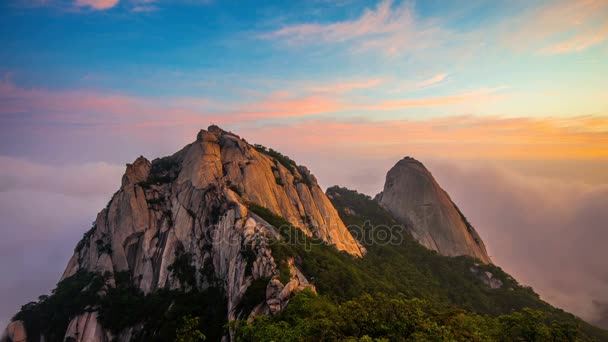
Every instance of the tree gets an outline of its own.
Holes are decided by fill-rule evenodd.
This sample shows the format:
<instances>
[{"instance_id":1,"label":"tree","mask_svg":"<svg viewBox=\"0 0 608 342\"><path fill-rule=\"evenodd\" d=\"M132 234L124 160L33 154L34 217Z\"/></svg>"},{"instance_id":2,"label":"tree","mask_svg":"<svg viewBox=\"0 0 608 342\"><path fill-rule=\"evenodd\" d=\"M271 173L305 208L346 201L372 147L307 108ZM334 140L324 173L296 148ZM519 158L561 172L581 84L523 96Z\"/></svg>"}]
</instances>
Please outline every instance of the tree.
<instances>
[{"instance_id":1,"label":"tree","mask_svg":"<svg viewBox=\"0 0 608 342\"><path fill-rule=\"evenodd\" d=\"M198 342L206 340L206 336L199 330L200 322L200 318L188 315L182 318L182 325L177 329L176 334L176 342Z\"/></svg>"}]
</instances>

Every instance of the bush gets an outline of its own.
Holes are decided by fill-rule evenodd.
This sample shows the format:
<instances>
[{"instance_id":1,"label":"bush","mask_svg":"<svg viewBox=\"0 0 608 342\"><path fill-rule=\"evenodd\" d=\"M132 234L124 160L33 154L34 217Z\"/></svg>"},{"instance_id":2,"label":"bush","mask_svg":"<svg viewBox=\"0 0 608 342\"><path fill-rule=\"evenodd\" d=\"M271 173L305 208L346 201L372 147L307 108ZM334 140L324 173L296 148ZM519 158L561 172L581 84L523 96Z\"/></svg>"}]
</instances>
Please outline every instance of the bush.
<instances>
[{"instance_id":1,"label":"bush","mask_svg":"<svg viewBox=\"0 0 608 342\"><path fill-rule=\"evenodd\" d=\"M173 277L177 278L182 286L187 287L195 287L197 284L196 280L196 276L197 270L192 264L192 254L188 252L185 252L184 247L180 244L178 244L175 253L175 258L174 263L166 268L171 272Z\"/></svg>"},{"instance_id":2,"label":"bush","mask_svg":"<svg viewBox=\"0 0 608 342\"><path fill-rule=\"evenodd\" d=\"M46 341L62 341L68 325L73 318L89 310L99 303L99 298L98 293L107 278L97 274L82 271L77 273L73 276L65 279L58 283L50 296L40 296L38 302L32 302L25 305L21 308L20 312L15 315L13 320L20 320L24 322L27 334L34 342L39 336L44 335Z\"/></svg>"},{"instance_id":3,"label":"bush","mask_svg":"<svg viewBox=\"0 0 608 342\"><path fill-rule=\"evenodd\" d=\"M279 263L279 272L280 272L279 276L279 280L282 284L286 285L290 282L291 278L290 273L290 269L289 265L287 261L283 259Z\"/></svg>"},{"instance_id":4,"label":"bush","mask_svg":"<svg viewBox=\"0 0 608 342\"><path fill-rule=\"evenodd\" d=\"M430 302L418 299L408 299L403 296L390 296L381 293L373 295L366 294L339 305L306 289L296 295L283 313L273 317L257 317L249 324L243 321L231 323L238 341L268 341L272 340L295 341L455 341L577 341L578 335L569 327L543 321L541 312L528 309L495 318L454 309L437 310ZM566 339L554 339L564 335Z\"/></svg>"},{"instance_id":5,"label":"bush","mask_svg":"<svg viewBox=\"0 0 608 342\"><path fill-rule=\"evenodd\" d=\"M260 278L252 281L251 285L247 289L241 300L238 305L237 310L242 314L247 314L251 312L257 305L264 301L265 297L266 291L267 286L270 280L269 278Z\"/></svg>"},{"instance_id":6,"label":"bush","mask_svg":"<svg viewBox=\"0 0 608 342\"><path fill-rule=\"evenodd\" d=\"M287 156L284 155L279 152L272 149L272 148L268 149L262 145L257 144L253 147L259 152L265 154L272 158L282 165L294 175L297 168L297 163Z\"/></svg>"},{"instance_id":7,"label":"bush","mask_svg":"<svg viewBox=\"0 0 608 342\"><path fill-rule=\"evenodd\" d=\"M175 342L192 342L205 341L206 339L205 335L198 329L201 325L199 317L193 317L189 315L182 318L182 325L177 329Z\"/></svg>"}]
</instances>

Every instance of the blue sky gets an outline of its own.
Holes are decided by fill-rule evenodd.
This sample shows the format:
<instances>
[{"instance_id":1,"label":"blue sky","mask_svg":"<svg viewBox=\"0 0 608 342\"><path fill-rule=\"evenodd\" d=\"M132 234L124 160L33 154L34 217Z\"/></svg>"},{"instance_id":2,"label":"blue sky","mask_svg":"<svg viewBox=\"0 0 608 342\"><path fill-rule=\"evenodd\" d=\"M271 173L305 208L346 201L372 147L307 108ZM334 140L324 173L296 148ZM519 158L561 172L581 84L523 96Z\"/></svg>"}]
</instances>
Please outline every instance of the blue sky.
<instances>
[{"instance_id":1,"label":"blue sky","mask_svg":"<svg viewBox=\"0 0 608 342\"><path fill-rule=\"evenodd\" d=\"M15 83L24 87L42 87L55 90L85 88L143 96L197 96L235 102L247 99L237 91L282 91L288 82L309 82L328 83L381 78L385 81L376 87L366 89L366 96L374 100L385 98L419 98L432 92L415 90L391 92L401 84L421 82L443 73L451 76L438 87L433 87L432 94L439 95L486 88L504 87L508 93L548 91L566 92L558 83L580 82L582 90L595 93L606 82L599 76L608 71L605 60L607 28L600 21L606 18L606 7L596 1L599 14L588 5L575 8L589 23L551 26L553 18L546 19L549 32L545 35L533 18L562 4L556 2L504 2L472 1L464 3L454 1L384 2L343 0L335 3L327 1L262 2L258 1L108 1L104 8L104 0L86 1L23 0L2 2L0 69ZM542 48L598 32L598 41L582 49L556 53L543 53ZM391 12L360 29L360 35L348 35L367 12L380 16L383 5ZM282 29L297 28L302 25L318 25L318 33L274 35ZM586 113L559 113L560 115L597 114L607 104L603 101L585 109ZM524 32L521 44L517 44L519 28L539 31L538 39ZM343 22L351 26L332 33L330 25ZM550 115L549 106L526 104L539 107L537 115ZM96 8L81 3L98 4ZM492 107L485 112L497 112Z\"/></svg>"}]
</instances>

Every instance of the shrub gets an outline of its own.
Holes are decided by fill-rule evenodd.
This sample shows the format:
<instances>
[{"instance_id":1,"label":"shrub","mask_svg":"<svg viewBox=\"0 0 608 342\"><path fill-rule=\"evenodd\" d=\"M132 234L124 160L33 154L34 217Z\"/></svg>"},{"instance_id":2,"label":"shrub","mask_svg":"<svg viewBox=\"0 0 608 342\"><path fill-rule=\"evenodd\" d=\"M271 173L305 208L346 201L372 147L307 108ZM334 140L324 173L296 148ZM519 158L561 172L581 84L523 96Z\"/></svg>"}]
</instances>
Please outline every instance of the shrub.
<instances>
[{"instance_id":1,"label":"shrub","mask_svg":"<svg viewBox=\"0 0 608 342\"><path fill-rule=\"evenodd\" d=\"M279 280L282 284L286 285L290 282L291 278L290 273L290 269L289 265L287 261L283 259L279 261L279 270L280 274L279 275Z\"/></svg>"},{"instance_id":2,"label":"shrub","mask_svg":"<svg viewBox=\"0 0 608 342\"><path fill-rule=\"evenodd\" d=\"M177 329L175 342L194 342L205 341L206 339L205 335L199 330L199 326L201 326L200 319L199 317L193 317L189 315L182 318L182 325Z\"/></svg>"},{"instance_id":3,"label":"shrub","mask_svg":"<svg viewBox=\"0 0 608 342\"><path fill-rule=\"evenodd\" d=\"M180 244L178 244L175 253L175 259L172 265L168 266L168 270L172 272L172 276L178 279L181 284L186 287L189 286L195 287L197 283L196 280L196 268L192 264L192 254L185 251L183 246Z\"/></svg>"},{"instance_id":4,"label":"shrub","mask_svg":"<svg viewBox=\"0 0 608 342\"><path fill-rule=\"evenodd\" d=\"M266 288L270 280L269 278L260 278L252 281L251 285L247 289L241 300L238 305L237 310L242 313L247 314L250 312L259 304L265 299Z\"/></svg>"},{"instance_id":5,"label":"shrub","mask_svg":"<svg viewBox=\"0 0 608 342\"><path fill-rule=\"evenodd\" d=\"M98 293L104 284L106 278L98 274L81 271L77 273L73 276L65 279L58 283L50 296L40 296L38 302L32 302L22 306L21 310L14 316L13 320L20 320L24 322L26 330L28 336L35 338L44 334L46 341L62 341L68 325L73 318L85 312L98 303L99 299Z\"/></svg>"},{"instance_id":6,"label":"shrub","mask_svg":"<svg viewBox=\"0 0 608 342\"><path fill-rule=\"evenodd\" d=\"M262 145L257 144L253 147L259 152L265 154L272 158L277 162L281 164L294 175L297 167L297 163L287 156L284 155L279 152L272 149L272 148L268 149Z\"/></svg>"}]
</instances>

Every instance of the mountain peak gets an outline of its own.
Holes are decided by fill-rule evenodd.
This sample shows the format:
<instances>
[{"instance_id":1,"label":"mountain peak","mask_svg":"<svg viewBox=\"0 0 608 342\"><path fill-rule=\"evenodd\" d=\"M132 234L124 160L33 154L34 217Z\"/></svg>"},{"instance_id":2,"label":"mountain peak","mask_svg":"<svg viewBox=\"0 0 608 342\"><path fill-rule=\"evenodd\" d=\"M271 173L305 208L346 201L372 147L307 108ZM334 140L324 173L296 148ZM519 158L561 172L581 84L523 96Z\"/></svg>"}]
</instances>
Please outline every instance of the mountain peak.
<instances>
[{"instance_id":1,"label":"mountain peak","mask_svg":"<svg viewBox=\"0 0 608 342\"><path fill-rule=\"evenodd\" d=\"M151 293L163 289L195 290L221 289L226 301L225 307L229 321L252 314L275 314L286 306L292 293L307 288L314 289L292 258L276 254L271 241L283 239L281 232L285 227L279 225L288 223L299 228L305 233L354 256L361 257L365 251L348 231L337 212L308 169L276 151L259 145L252 146L237 135L213 125L197 134L196 140L171 156L156 159L151 162L142 156L126 166L121 188L98 215L92 227L78 244L61 279L66 280L84 272L110 276L113 283L117 274L128 273L131 284L144 293ZM91 335L92 340L102 341L96 312L88 312L73 319L67 328L66 337ZM261 285L263 290L254 303L243 304L251 287L259 291ZM79 330L84 321L87 327L84 332Z\"/></svg>"},{"instance_id":2,"label":"mountain peak","mask_svg":"<svg viewBox=\"0 0 608 342\"><path fill-rule=\"evenodd\" d=\"M388 172L383 191L375 197L396 219L409 227L412 234L416 240L426 247L448 256L468 255L477 258L486 263L491 263L484 244L479 235L452 201L449 196L440 186L429 171L422 163L411 157L404 157Z\"/></svg>"},{"instance_id":3,"label":"mountain peak","mask_svg":"<svg viewBox=\"0 0 608 342\"><path fill-rule=\"evenodd\" d=\"M410 156L405 156L405 157L401 159L398 163L404 163L402 164L410 163L414 163L422 165L422 163L416 159Z\"/></svg>"}]
</instances>

